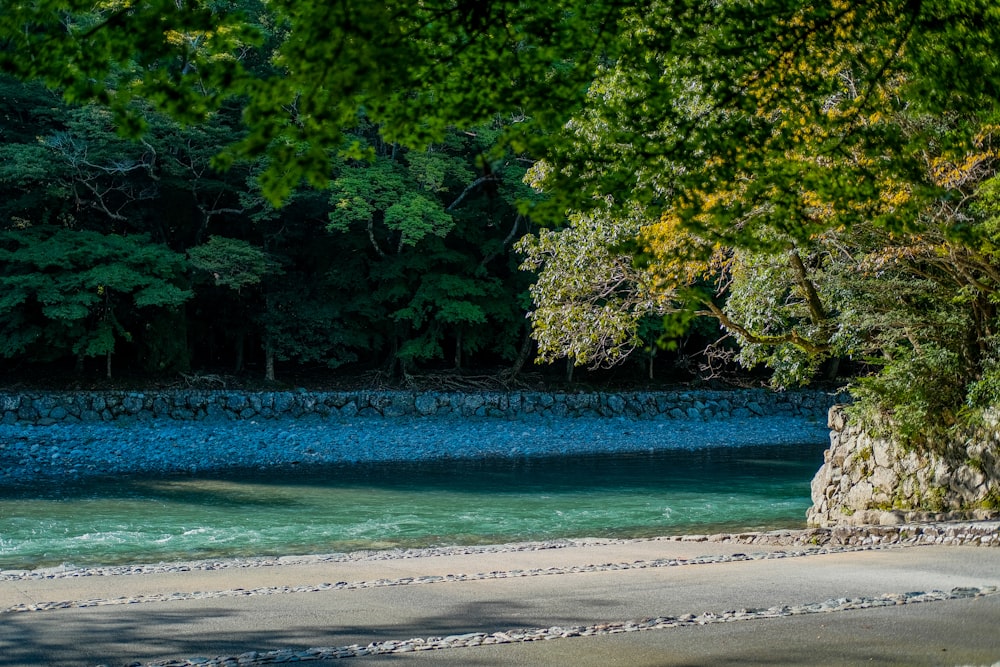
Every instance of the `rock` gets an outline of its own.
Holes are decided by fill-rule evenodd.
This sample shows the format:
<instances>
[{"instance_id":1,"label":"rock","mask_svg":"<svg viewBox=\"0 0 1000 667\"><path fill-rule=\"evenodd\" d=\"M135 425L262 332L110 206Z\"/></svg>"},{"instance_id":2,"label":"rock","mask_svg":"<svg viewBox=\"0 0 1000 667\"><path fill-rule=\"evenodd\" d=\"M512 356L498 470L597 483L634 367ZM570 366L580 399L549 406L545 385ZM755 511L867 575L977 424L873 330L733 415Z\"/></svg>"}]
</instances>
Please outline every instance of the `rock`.
<instances>
[{"instance_id":1,"label":"rock","mask_svg":"<svg viewBox=\"0 0 1000 667\"><path fill-rule=\"evenodd\" d=\"M122 409L128 414L135 414L143 409L143 398L141 394L133 395L126 396L122 402Z\"/></svg>"},{"instance_id":2,"label":"rock","mask_svg":"<svg viewBox=\"0 0 1000 667\"><path fill-rule=\"evenodd\" d=\"M85 394L56 392L42 396L7 394L0 396L0 419L33 421L48 417L59 421L74 416L87 420L114 420L123 416L170 417L182 419L220 418L253 419L260 415L325 416L353 401L359 410L371 407L377 414L398 417L412 415L443 415L458 412L496 418L513 418L523 414L551 413L555 416L618 416L657 419L665 417L680 419L745 418L752 414L745 407L731 413L732 401L716 391L554 394L538 392L479 392L440 394L415 394L411 392L309 392L299 389L294 392L244 392L228 390L205 390ZM803 405L813 405L818 412L825 404L820 395L804 398L793 393L773 394L754 391L735 401L765 414L778 414Z\"/></svg>"},{"instance_id":3,"label":"rock","mask_svg":"<svg viewBox=\"0 0 1000 667\"><path fill-rule=\"evenodd\" d=\"M31 401L31 404L39 415L45 417L59 403L51 396L47 395Z\"/></svg>"},{"instance_id":4,"label":"rock","mask_svg":"<svg viewBox=\"0 0 1000 667\"><path fill-rule=\"evenodd\" d=\"M858 482L850 487L843 500L843 506L849 509L858 510L864 510L871 506L873 487L869 481L865 480Z\"/></svg>"},{"instance_id":5,"label":"rock","mask_svg":"<svg viewBox=\"0 0 1000 667\"><path fill-rule=\"evenodd\" d=\"M612 415L619 415L625 412L625 399L616 394L608 395L607 402L608 408L611 412Z\"/></svg>"},{"instance_id":6,"label":"rock","mask_svg":"<svg viewBox=\"0 0 1000 667\"><path fill-rule=\"evenodd\" d=\"M846 426L846 420L847 418L842 405L835 405L828 410L828 427L834 431L840 432L844 430Z\"/></svg>"},{"instance_id":7,"label":"rock","mask_svg":"<svg viewBox=\"0 0 1000 667\"><path fill-rule=\"evenodd\" d=\"M887 440L882 438L870 439L870 445L872 449L872 455L875 465L884 468L889 468L893 466L895 461L898 457L897 449Z\"/></svg>"},{"instance_id":8,"label":"rock","mask_svg":"<svg viewBox=\"0 0 1000 667\"><path fill-rule=\"evenodd\" d=\"M383 409L381 414L385 417L392 418L396 418L403 417L409 414L412 414L412 409L407 409L406 407L394 402Z\"/></svg>"},{"instance_id":9,"label":"rock","mask_svg":"<svg viewBox=\"0 0 1000 667\"><path fill-rule=\"evenodd\" d=\"M285 392L273 393L273 408L277 414L290 412L295 403L295 398L291 393Z\"/></svg>"},{"instance_id":10,"label":"rock","mask_svg":"<svg viewBox=\"0 0 1000 667\"><path fill-rule=\"evenodd\" d=\"M898 511L888 511L886 512L882 512L879 518L879 525L886 526L893 526L902 524L904 521L904 516L902 512Z\"/></svg>"},{"instance_id":11,"label":"rock","mask_svg":"<svg viewBox=\"0 0 1000 667\"><path fill-rule=\"evenodd\" d=\"M415 398L414 405L416 411L423 416L429 416L437 413L438 403L437 395L430 393L422 393Z\"/></svg>"},{"instance_id":12,"label":"rock","mask_svg":"<svg viewBox=\"0 0 1000 667\"><path fill-rule=\"evenodd\" d=\"M231 393L221 397L221 401L225 407L234 412L239 412L249 405L246 395L239 393Z\"/></svg>"},{"instance_id":13,"label":"rock","mask_svg":"<svg viewBox=\"0 0 1000 667\"><path fill-rule=\"evenodd\" d=\"M32 405L23 403L16 413L18 420L30 423L39 418L39 411Z\"/></svg>"}]
</instances>

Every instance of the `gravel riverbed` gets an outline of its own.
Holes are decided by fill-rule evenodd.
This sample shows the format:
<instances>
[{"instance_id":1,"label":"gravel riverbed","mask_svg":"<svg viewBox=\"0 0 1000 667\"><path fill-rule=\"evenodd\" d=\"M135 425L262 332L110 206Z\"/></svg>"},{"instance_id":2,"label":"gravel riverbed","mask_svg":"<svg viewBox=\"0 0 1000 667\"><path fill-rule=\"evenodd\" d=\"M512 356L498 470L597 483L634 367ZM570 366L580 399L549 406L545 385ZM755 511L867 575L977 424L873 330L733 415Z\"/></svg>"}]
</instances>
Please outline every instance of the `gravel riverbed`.
<instances>
[{"instance_id":1,"label":"gravel riverbed","mask_svg":"<svg viewBox=\"0 0 1000 667\"><path fill-rule=\"evenodd\" d=\"M525 417L514 419L451 417L421 417L337 419L209 420L195 422L168 420L38 425L0 425L0 484L32 483L44 479L144 472L198 472L228 468L265 468L296 465L493 457L517 457L630 452L749 445L819 443L829 440L825 420L790 415L701 421L584 417L569 418Z\"/></svg>"}]
</instances>

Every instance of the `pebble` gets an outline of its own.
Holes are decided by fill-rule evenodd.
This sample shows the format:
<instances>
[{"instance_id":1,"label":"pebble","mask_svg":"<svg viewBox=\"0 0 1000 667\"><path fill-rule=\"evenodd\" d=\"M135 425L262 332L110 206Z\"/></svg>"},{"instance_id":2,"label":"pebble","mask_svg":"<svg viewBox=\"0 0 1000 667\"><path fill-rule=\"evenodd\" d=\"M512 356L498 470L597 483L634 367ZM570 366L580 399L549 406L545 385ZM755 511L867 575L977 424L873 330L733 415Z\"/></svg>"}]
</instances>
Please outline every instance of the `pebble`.
<instances>
[{"instance_id":1,"label":"pebble","mask_svg":"<svg viewBox=\"0 0 1000 667\"><path fill-rule=\"evenodd\" d=\"M1000 591L996 586L984 586L979 588L957 588L950 591L933 591L902 594L888 594L877 597L844 598L799 606L785 606L755 611L745 610L716 613L708 612L600 623L588 626L532 628L496 632L490 635L478 632L441 638L435 637L373 642L363 647L356 645L311 648L307 650L282 649L263 653L246 653L237 657L221 656L209 659L198 657L185 660L163 660L146 663L144 667L228 667L233 664L244 665L280 664L290 662L384 655L422 650L436 650L492 644L499 644L562 639L572 637L616 634L759 619L909 604L923 603L997 595Z\"/></svg>"},{"instance_id":2,"label":"pebble","mask_svg":"<svg viewBox=\"0 0 1000 667\"><path fill-rule=\"evenodd\" d=\"M824 420L814 417L776 415L763 418L733 418L708 422L594 417L554 418L530 415L516 418L436 417L367 418L326 420L313 417L300 419L189 421L167 419L125 423L60 423L43 426L24 424L0 424L0 443L0 484L18 485L93 475L186 473L231 468L265 469L274 467L438 459L599 454L746 445L828 443L829 433Z\"/></svg>"}]
</instances>

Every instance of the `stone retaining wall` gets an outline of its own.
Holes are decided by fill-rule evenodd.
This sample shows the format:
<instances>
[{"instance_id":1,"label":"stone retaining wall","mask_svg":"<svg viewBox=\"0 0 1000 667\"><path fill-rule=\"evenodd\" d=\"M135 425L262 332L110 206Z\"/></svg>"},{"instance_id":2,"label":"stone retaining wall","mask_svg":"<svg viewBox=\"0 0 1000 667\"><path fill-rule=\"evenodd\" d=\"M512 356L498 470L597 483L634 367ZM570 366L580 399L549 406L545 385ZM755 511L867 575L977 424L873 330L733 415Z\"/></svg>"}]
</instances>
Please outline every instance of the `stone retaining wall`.
<instances>
[{"instance_id":1,"label":"stone retaining wall","mask_svg":"<svg viewBox=\"0 0 1000 667\"><path fill-rule=\"evenodd\" d=\"M367 391L339 392L247 392L220 390L173 390L141 392L48 392L0 393L0 424L48 424L77 421L94 422L127 419L176 419L180 420L297 418L312 415L327 418L333 417L472 416L509 418L525 415L564 417L591 416L709 420L737 417L780 415L822 417L832 405L845 397L818 391L772 392L764 390L631 392L621 393L461 392Z\"/></svg>"},{"instance_id":2,"label":"stone retaining wall","mask_svg":"<svg viewBox=\"0 0 1000 667\"><path fill-rule=\"evenodd\" d=\"M812 481L812 505L806 516L811 526L864 525L894 525L912 521L979 520L1000 517L1000 421L956 436L953 441L932 451L918 451L904 447L890 439L873 437L857 425L850 424L842 408L836 405L829 411L831 446L824 454L824 463Z\"/></svg>"}]
</instances>

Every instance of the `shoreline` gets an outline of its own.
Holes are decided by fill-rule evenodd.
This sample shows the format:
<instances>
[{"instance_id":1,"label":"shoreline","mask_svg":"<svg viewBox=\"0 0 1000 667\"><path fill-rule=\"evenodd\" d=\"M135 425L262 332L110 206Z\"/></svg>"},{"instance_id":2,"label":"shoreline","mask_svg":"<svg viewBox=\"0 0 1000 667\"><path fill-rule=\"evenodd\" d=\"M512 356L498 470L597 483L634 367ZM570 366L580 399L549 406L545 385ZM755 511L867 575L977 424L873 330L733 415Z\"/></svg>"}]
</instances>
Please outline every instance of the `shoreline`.
<instances>
[{"instance_id":1,"label":"shoreline","mask_svg":"<svg viewBox=\"0 0 1000 667\"><path fill-rule=\"evenodd\" d=\"M32 462L0 470L0 484L58 480L81 481L93 475L134 474L168 472L181 474L237 467L266 469L303 461L303 468L313 464L407 461L454 458L457 451L468 457L497 456L502 458L604 454L816 441L830 437L826 425L807 417L771 416L713 421L667 421L614 418L448 419L380 418L325 422L314 420L277 420L265 422L147 422L127 425L83 424L56 426L0 426L0 435L20 434L21 439L0 445L0 465L24 456ZM439 555L549 550L572 546L650 542L703 542L797 548L852 548L861 546L903 544L967 544L1000 546L1000 521L944 520L884 526L784 529L752 532L676 535L634 538L583 538L475 546L378 549L296 556L211 557L203 560L78 567L71 564L30 569L0 569L0 581L30 578L49 578L173 571L183 568L206 569L261 567L298 562L339 562L359 560L396 560ZM191 459L209 463L198 470L185 465ZM98 457L85 470L81 462L96 453ZM214 466L205 454L212 451L220 457Z\"/></svg>"},{"instance_id":2,"label":"shoreline","mask_svg":"<svg viewBox=\"0 0 1000 667\"><path fill-rule=\"evenodd\" d=\"M967 545L998 545L999 522L912 525L913 535L892 527L677 536L639 540L581 540L468 547L191 562L178 567L136 566L127 569L28 573L13 579L0 577L0 661L6 667L142 664L146 667L261 667L278 663L350 658L362 665L391 660L402 665L453 665L566 664L595 667L626 663L638 667L697 664L936 664L945 649L951 664L994 664L1000 657L1000 643L994 630L1000 614L1000 549Z\"/></svg>"},{"instance_id":3,"label":"shoreline","mask_svg":"<svg viewBox=\"0 0 1000 667\"><path fill-rule=\"evenodd\" d=\"M771 551L782 548L825 553L924 545L1000 547L1000 520L972 521L959 520L902 524L891 526L866 525L705 534L670 535L644 538L578 538L485 545L461 545L420 548L364 549L355 551L299 555L230 557L100 566L75 567L69 564L28 570L14 569L0 570L0 581L33 580L135 575L262 568L323 563L375 562L484 554L509 554L525 552L555 552L561 549L636 545L652 543L674 543L759 546Z\"/></svg>"}]
</instances>

